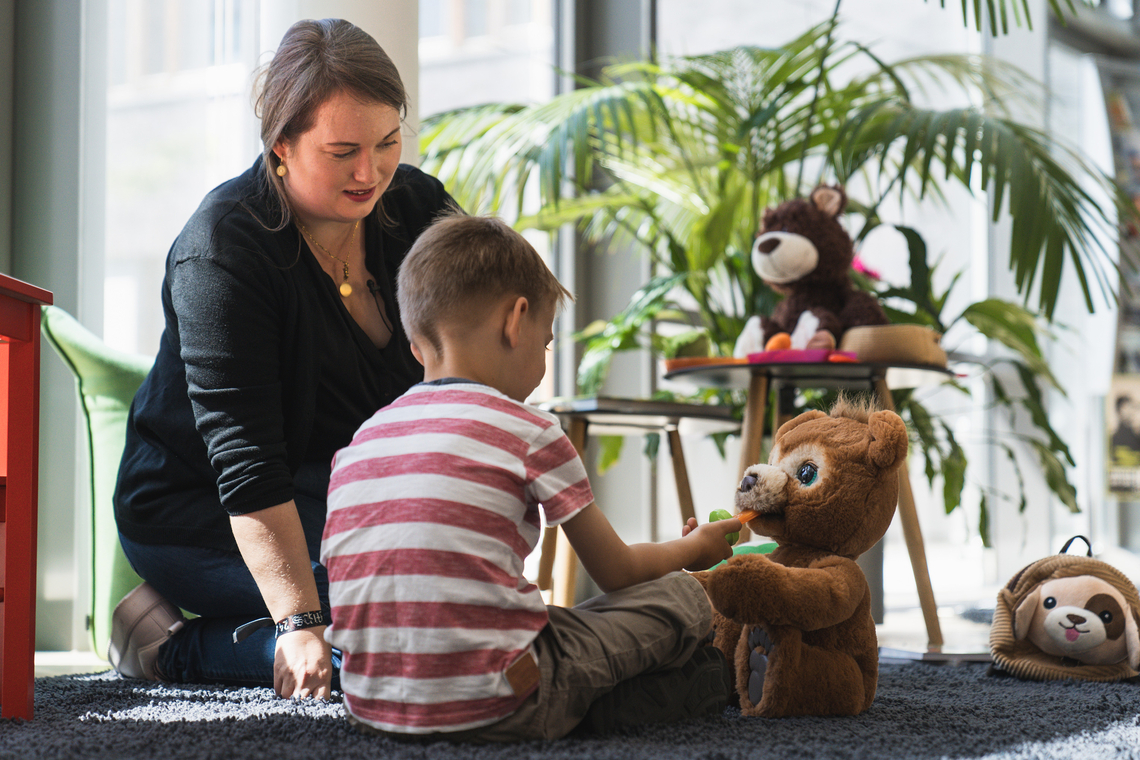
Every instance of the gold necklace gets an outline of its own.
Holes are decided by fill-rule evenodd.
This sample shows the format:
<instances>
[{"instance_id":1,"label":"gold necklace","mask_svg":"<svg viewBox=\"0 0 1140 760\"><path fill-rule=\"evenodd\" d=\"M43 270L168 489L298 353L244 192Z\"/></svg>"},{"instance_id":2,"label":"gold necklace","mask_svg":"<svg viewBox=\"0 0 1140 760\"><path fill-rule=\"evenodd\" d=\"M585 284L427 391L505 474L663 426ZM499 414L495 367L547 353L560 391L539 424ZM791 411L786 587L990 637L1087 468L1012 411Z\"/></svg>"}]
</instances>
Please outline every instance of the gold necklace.
<instances>
[{"instance_id":1,"label":"gold necklace","mask_svg":"<svg viewBox=\"0 0 1140 760\"><path fill-rule=\"evenodd\" d=\"M349 266L348 261L337 256L323 246L307 229L298 218L297 223L304 234L311 241L323 252L327 255L341 263L343 267L343 280L339 287L339 291L342 297L347 298L352 294L353 290L349 281ZM354 242L359 223L359 219L354 225L350 242L350 248Z\"/></svg>"}]
</instances>

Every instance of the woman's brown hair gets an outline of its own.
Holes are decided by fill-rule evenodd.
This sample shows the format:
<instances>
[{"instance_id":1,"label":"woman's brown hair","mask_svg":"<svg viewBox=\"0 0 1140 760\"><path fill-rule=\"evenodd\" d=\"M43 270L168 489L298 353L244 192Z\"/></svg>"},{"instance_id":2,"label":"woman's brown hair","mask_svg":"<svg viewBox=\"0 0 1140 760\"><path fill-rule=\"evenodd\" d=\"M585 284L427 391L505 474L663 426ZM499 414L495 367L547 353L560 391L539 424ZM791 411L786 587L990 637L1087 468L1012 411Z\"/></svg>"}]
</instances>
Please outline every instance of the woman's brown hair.
<instances>
[{"instance_id":1,"label":"woman's brown hair","mask_svg":"<svg viewBox=\"0 0 1140 760\"><path fill-rule=\"evenodd\" d=\"M333 95L344 91L364 101L384 104L396 109L402 120L407 110L407 94L395 65L375 39L358 27L342 19L301 20L289 28L271 60L258 71L255 80L254 110L260 121L265 179L283 209L279 230L289 223L291 217L282 179L275 173L280 162L273 149L281 141L292 142L313 127L317 110ZM377 204L377 213L382 215L381 204Z\"/></svg>"}]
</instances>

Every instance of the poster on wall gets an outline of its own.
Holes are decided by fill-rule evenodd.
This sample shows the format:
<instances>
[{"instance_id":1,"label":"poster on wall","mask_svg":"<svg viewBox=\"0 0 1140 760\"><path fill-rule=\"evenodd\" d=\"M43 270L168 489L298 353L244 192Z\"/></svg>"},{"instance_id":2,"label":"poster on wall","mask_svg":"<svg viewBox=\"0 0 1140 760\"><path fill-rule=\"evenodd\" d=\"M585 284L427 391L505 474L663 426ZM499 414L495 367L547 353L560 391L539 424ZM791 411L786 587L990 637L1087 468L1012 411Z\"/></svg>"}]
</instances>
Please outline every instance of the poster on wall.
<instances>
[{"instance_id":1,"label":"poster on wall","mask_svg":"<svg viewBox=\"0 0 1140 760\"><path fill-rule=\"evenodd\" d=\"M1140 268L1122 265L1119 291L1119 306L1112 387L1106 401L1105 420L1108 440L1106 459L1109 491L1128 500L1140 500ZM1097 60L1099 70L1112 146L1115 179L1140 209L1140 71L1134 66L1103 58ZM1120 249L1123 258L1140 243L1140 228L1120 229Z\"/></svg>"},{"instance_id":2,"label":"poster on wall","mask_svg":"<svg viewBox=\"0 0 1140 760\"><path fill-rule=\"evenodd\" d=\"M1116 493L1140 493L1140 374L1117 374L1113 378L1105 415L1108 438L1107 451L1109 490Z\"/></svg>"}]
</instances>

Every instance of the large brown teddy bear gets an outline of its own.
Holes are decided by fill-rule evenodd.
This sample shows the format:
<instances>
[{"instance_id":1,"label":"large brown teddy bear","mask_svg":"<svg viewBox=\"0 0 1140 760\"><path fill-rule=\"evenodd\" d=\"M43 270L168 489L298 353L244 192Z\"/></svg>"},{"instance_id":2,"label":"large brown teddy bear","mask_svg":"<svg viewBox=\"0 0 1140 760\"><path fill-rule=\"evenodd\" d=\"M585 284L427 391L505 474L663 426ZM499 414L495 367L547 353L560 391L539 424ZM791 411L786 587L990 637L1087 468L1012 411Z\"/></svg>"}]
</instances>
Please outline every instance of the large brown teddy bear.
<instances>
[{"instance_id":1,"label":"large brown teddy bear","mask_svg":"<svg viewBox=\"0 0 1140 760\"><path fill-rule=\"evenodd\" d=\"M839 221L848 200L842 187L820 185L807 199L799 198L787 201L764 212L762 228L753 245L752 256L753 267L762 280L785 297L769 315L760 318L764 344L768 348L782 347L772 341L780 333L792 334L803 314L808 311L819 320L807 348L834 349L849 327L889 324L885 313L876 297L855 287L849 274L854 256L853 242Z\"/></svg>"},{"instance_id":2,"label":"large brown teddy bear","mask_svg":"<svg viewBox=\"0 0 1140 760\"><path fill-rule=\"evenodd\" d=\"M899 488L899 472L909 447L906 426L895 412L878 410L840 398L829 415L813 409L796 417L779 428L769 462L749 467L735 496L737 509L759 512L749 525L756 533L773 538L779 546L770 555L740 554L719 568L697 574L714 605L714 643L734 665L734 676L743 714L752 716L855 715L871 706L877 685L878 652L868 584L855 559L883 537L894 514Z\"/></svg>"}]
</instances>

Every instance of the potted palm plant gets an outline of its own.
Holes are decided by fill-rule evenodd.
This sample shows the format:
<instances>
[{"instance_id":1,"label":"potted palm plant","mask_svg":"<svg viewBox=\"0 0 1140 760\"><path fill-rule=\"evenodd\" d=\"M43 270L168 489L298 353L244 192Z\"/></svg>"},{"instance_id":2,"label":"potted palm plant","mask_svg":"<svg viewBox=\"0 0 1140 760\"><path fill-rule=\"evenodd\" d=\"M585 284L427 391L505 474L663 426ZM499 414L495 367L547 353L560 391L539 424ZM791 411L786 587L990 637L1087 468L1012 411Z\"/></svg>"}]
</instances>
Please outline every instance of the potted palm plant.
<instances>
[{"instance_id":1,"label":"potted palm plant","mask_svg":"<svg viewBox=\"0 0 1140 760\"><path fill-rule=\"evenodd\" d=\"M1066 469L1074 464L1066 443L1049 424L1042 399L1043 388L1058 386L1043 357L1039 340L1053 317L1064 261L1068 259L1090 304L1097 288L1110 292L1114 265L1098 241L1119 215L1135 218L1136 209L1113 181L1078 154L1011 116L1013 107L1035 89L1028 76L1008 65L968 54L927 56L888 63L860 43L843 39L836 16L775 48L740 47L699 56L614 63L599 78L536 106L498 103L439 114L427 120L420 135L425 167L441 178L466 209L516 218L518 227L552 231L573 223L591 247L633 249L650 258L657 274L638 291L624 310L581 331L580 392L596 393L615 352L645 348L667 356L696 341L711 355L728 355L748 316L770 312L777 297L752 270L749 251L764 208L806 193L820 181L843 183L853 198L848 223L857 244L882 223L878 210L888 198L938 196L949 182L990 191L994 217L1011 217L1010 262L1019 292L1034 295L1021 304L995 299L972 304L956 315L946 315L947 292L936 293L924 242L918 231L900 226L910 249L911 283L888 288L861 277L861 284L880 293L893 321L926 324L944 333L966 328L1002 345L1006 351L989 361L1013 364L1025 388L1014 393L993 376L989 386L1000 405L1026 411L1038 433L1021 442L1035 452L1050 488L1073 511L1078 505ZM930 481L940 474L948 511L960 504L968 462L949 425L928 412L914 395L902 393L896 403L916 435ZM942 109L923 104L917 95L933 82L956 89L962 106ZM989 4L991 23L1007 17L1007 4ZM1111 201L1101 206L1085 188L1092 184ZM1013 442L997 442L1016 464ZM669 320L685 329L659 330ZM524 202L537 195L536 211ZM1014 0L1013 13L1027 12Z\"/></svg>"}]
</instances>

